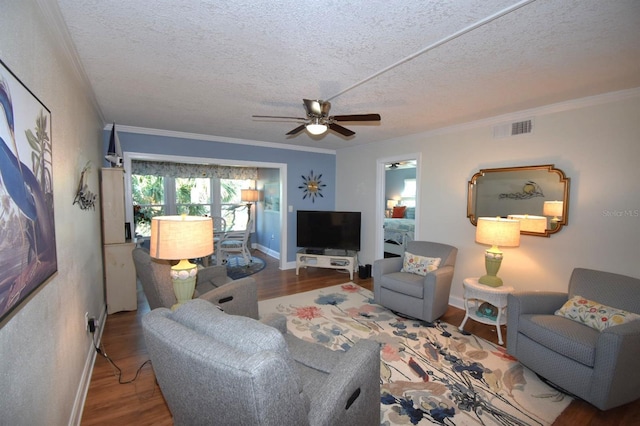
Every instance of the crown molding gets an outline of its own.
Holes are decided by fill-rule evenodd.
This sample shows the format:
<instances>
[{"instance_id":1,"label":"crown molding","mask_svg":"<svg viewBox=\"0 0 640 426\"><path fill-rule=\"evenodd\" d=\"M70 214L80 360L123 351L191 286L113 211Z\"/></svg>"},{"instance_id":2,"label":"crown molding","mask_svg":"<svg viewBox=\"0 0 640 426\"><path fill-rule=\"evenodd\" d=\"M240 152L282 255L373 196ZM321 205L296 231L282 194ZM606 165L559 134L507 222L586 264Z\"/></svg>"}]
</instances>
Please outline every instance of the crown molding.
<instances>
[{"instance_id":1,"label":"crown molding","mask_svg":"<svg viewBox=\"0 0 640 426\"><path fill-rule=\"evenodd\" d=\"M307 147L263 141L241 139L218 136L200 134L167 130L138 127L134 126L120 125L116 123L118 132L123 132L148 135L198 140L205 141L234 144L256 146L268 148L291 150L336 155L336 150L311 147ZM104 126L104 130L110 131L113 125L109 124Z\"/></svg>"}]
</instances>

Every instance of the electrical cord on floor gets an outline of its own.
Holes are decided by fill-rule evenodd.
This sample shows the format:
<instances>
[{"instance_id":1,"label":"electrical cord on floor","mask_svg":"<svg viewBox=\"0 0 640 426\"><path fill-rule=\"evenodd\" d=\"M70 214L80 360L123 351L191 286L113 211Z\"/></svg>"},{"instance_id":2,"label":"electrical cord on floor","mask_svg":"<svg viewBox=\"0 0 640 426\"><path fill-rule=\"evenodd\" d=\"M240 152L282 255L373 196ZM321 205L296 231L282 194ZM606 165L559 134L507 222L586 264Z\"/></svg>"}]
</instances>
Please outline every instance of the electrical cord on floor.
<instances>
[{"instance_id":1,"label":"electrical cord on floor","mask_svg":"<svg viewBox=\"0 0 640 426\"><path fill-rule=\"evenodd\" d=\"M126 381L122 381L122 371L117 365L106 353L106 351L101 349L100 346L96 345L95 340L95 331L91 331L92 336L93 346L98 354L103 356L117 371L118 383L121 384L129 384L134 382L138 378L141 371L144 366L148 364L151 364L151 360L147 360L141 364L136 373L133 379Z\"/></svg>"}]
</instances>

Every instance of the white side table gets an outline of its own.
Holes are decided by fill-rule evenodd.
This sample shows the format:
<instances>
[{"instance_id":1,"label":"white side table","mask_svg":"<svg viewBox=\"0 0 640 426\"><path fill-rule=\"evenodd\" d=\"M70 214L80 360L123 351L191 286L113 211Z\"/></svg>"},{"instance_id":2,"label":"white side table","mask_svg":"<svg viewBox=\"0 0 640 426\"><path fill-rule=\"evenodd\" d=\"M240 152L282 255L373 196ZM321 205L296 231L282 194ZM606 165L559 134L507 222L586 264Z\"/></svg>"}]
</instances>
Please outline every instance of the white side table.
<instances>
[{"instance_id":1,"label":"white side table","mask_svg":"<svg viewBox=\"0 0 640 426\"><path fill-rule=\"evenodd\" d=\"M479 284L477 277L472 278L467 278L463 280L464 294L465 316L458 329L463 331L463 328L469 318L484 324L495 325L497 330L498 342L501 346L503 342L501 330L501 325L506 324L506 311L508 294L513 292L514 288L510 286L493 287L481 284ZM482 302L487 302L497 308L497 315L495 319L485 317L477 315L477 310Z\"/></svg>"}]
</instances>

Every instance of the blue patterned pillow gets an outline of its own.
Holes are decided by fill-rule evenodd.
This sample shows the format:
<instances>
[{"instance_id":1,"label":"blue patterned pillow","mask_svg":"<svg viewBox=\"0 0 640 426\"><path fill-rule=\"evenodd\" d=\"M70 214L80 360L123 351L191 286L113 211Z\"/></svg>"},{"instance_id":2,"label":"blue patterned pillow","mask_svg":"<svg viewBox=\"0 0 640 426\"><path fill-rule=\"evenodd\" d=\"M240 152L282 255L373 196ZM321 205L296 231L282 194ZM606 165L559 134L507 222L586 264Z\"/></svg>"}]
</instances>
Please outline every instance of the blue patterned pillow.
<instances>
[{"instance_id":1,"label":"blue patterned pillow","mask_svg":"<svg viewBox=\"0 0 640 426\"><path fill-rule=\"evenodd\" d=\"M405 212L405 213L404 217L407 219L415 219L415 207L408 207Z\"/></svg>"}]
</instances>

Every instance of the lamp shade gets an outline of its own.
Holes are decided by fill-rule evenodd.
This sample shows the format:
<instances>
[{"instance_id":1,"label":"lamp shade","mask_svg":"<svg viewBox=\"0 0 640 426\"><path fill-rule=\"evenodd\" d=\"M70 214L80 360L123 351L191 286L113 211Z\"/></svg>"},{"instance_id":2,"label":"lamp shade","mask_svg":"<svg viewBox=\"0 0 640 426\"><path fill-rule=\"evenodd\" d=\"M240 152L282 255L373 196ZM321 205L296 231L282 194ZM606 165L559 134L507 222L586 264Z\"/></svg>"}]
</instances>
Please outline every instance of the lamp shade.
<instances>
[{"instance_id":1,"label":"lamp shade","mask_svg":"<svg viewBox=\"0 0 640 426\"><path fill-rule=\"evenodd\" d=\"M387 209L391 210L397 205L397 201L392 199L388 199L386 202L386 205Z\"/></svg>"},{"instance_id":2,"label":"lamp shade","mask_svg":"<svg viewBox=\"0 0 640 426\"><path fill-rule=\"evenodd\" d=\"M507 218L517 220L520 222L520 231L539 233L544 233L547 228L547 218L543 216L539 216L524 214L526 215L508 215Z\"/></svg>"},{"instance_id":3,"label":"lamp shade","mask_svg":"<svg viewBox=\"0 0 640 426\"><path fill-rule=\"evenodd\" d=\"M563 201L545 201L543 207L543 214L546 216L552 216L556 217L559 216L563 216Z\"/></svg>"},{"instance_id":4,"label":"lamp shade","mask_svg":"<svg viewBox=\"0 0 640 426\"><path fill-rule=\"evenodd\" d=\"M259 199L259 194L258 190L252 189L242 189L241 192L241 200L244 202L257 202Z\"/></svg>"},{"instance_id":5,"label":"lamp shade","mask_svg":"<svg viewBox=\"0 0 640 426\"><path fill-rule=\"evenodd\" d=\"M152 258L171 260L192 259L207 256L213 253L213 223L211 217L189 216L158 216L152 218L151 226L150 255Z\"/></svg>"},{"instance_id":6,"label":"lamp shade","mask_svg":"<svg viewBox=\"0 0 640 426\"><path fill-rule=\"evenodd\" d=\"M520 223L518 220L497 218L481 217L477 219L476 238L476 242L478 243L504 247L517 247L520 243Z\"/></svg>"}]
</instances>

